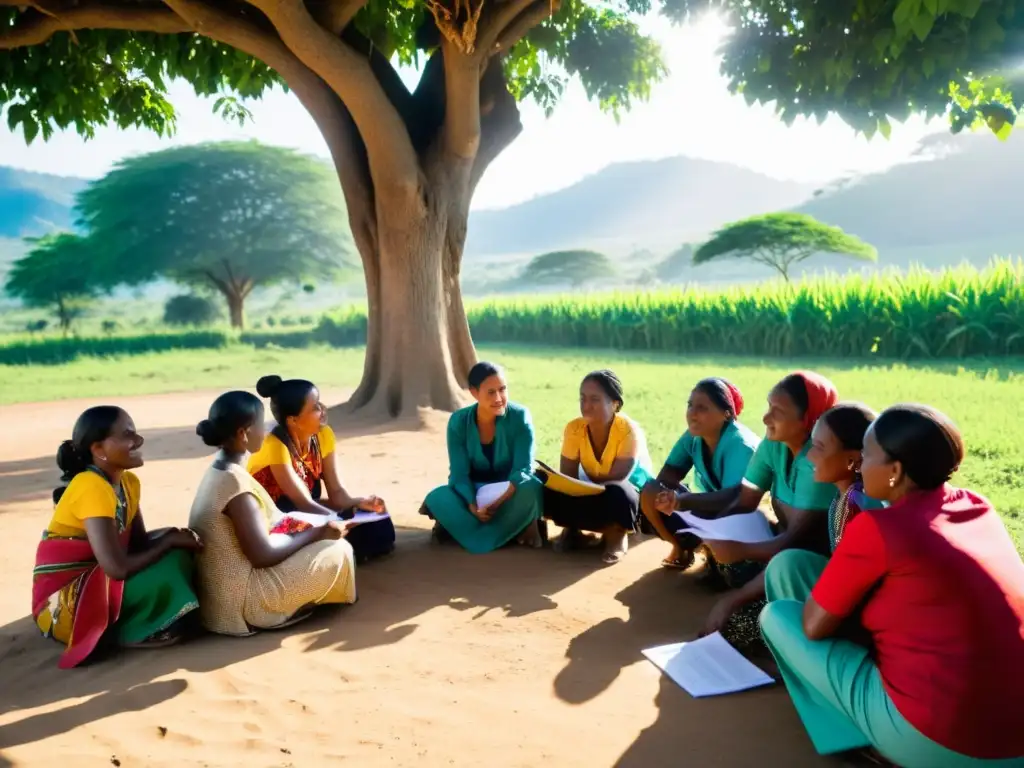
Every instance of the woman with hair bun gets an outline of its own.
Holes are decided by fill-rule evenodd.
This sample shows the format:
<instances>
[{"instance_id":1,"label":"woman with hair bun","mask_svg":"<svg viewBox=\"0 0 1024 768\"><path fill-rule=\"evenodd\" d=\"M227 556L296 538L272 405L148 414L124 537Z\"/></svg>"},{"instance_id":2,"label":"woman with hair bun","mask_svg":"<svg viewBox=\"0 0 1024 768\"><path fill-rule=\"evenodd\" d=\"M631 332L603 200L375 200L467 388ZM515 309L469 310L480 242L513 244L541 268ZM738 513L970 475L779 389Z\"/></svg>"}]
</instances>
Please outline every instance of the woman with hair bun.
<instances>
[{"instance_id":1,"label":"woman with hair bun","mask_svg":"<svg viewBox=\"0 0 1024 768\"><path fill-rule=\"evenodd\" d=\"M201 481L190 514L190 524L203 538L206 547L198 559L198 582L202 621L209 631L242 637L261 629L285 627L309 616L316 605L350 603L356 600L355 558L352 546L344 538L350 533L348 525L332 522L288 535L269 533L280 514L269 494L244 468L246 454L259 451L265 439L263 402L249 392L233 391L219 396L211 406L208 417L197 425L196 431L205 444L220 450Z\"/></svg>"},{"instance_id":2,"label":"woman with hair bun","mask_svg":"<svg viewBox=\"0 0 1024 768\"><path fill-rule=\"evenodd\" d=\"M924 405L899 405L885 410L865 435L861 471L865 494L890 505L883 509L864 509L847 523L835 550L807 599L777 599L768 604L759 618L764 638L775 657L791 697L818 753L828 754L869 747L904 768L1024 767L1024 730L1019 725L1024 706L1024 566L999 515L984 497L948 484L966 454L962 437L948 417ZM867 632L867 645L845 638L849 629ZM769 569L784 568L785 559Z\"/></svg>"},{"instance_id":3,"label":"woman with hair bun","mask_svg":"<svg viewBox=\"0 0 1024 768\"><path fill-rule=\"evenodd\" d=\"M55 510L37 548L32 591L32 613L42 634L67 645L58 666L73 668L91 656L101 645L112 642L125 647L156 648L173 644L183 638L187 617L199 607L191 585L192 553L202 549L200 539L189 529L167 529L147 533L140 508L140 481L133 471L142 465L142 440L129 414L115 406L98 406L85 410L75 423L71 439L61 444L56 455L63 485L54 491Z\"/></svg>"},{"instance_id":4,"label":"woman with hair bun","mask_svg":"<svg viewBox=\"0 0 1024 768\"><path fill-rule=\"evenodd\" d=\"M623 386L616 374L609 370L597 370L586 375L580 385L580 417L569 422L564 430L559 472L565 475L605 486L603 493L586 496L572 496L546 486L544 490L545 516L564 529L560 544L564 549L574 545L582 531L602 533L604 542L603 560L607 565L619 562L627 554L629 533L635 532L639 514L639 490L653 477L643 431L637 423L621 412L624 404Z\"/></svg>"},{"instance_id":5,"label":"woman with hair bun","mask_svg":"<svg viewBox=\"0 0 1024 768\"><path fill-rule=\"evenodd\" d=\"M300 379L284 380L275 374L259 379L256 389L260 396L269 399L271 412L276 423L259 450L253 452L248 461L248 470L283 512L296 511L315 514L350 514L357 510L383 514L387 511L383 499L373 495L362 497L351 496L342 483L335 434L327 422L327 411L320 399L320 393L312 382ZM392 552L395 544L395 527L389 515L376 520L362 523L349 532L348 538L360 563Z\"/></svg>"},{"instance_id":6,"label":"woman with hair bun","mask_svg":"<svg viewBox=\"0 0 1024 768\"><path fill-rule=\"evenodd\" d=\"M477 402L452 414L447 427L447 445L449 461L449 481L426 496L421 512L436 521L434 535L440 539L450 536L469 552L476 554L490 552L517 538L520 544L538 547L543 543L538 525L542 512L542 486L533 474L534 438L532 419L527 408L509 401L507 381L503 371L493 363L479 362L468 373L469 390Z\"/></svg>"},{"instance_id":7,"label":"woman with hair bun","mask_svg":"<svg viewBox=\"0 0 1024 768\"><path fill-rule=\"evenodd\" d=\"M723 378L715 377L700 380L690 393L686 409L687 428L672 449L657 477L646 485L641 494L641 509L648 523L662 539L672 544L672 551L662 562L663 568L686 569L693 563L693 549L685 547L677 535L685 530L685 522L673 513L677 510L721 509L729 503L719 498L720 491L739 488L748 464L760 441L756 434L737 421L744 408L744 400L739 388ZM696 492L692 492L682 482L693 469Z\"/></svg>"}]
</instances>

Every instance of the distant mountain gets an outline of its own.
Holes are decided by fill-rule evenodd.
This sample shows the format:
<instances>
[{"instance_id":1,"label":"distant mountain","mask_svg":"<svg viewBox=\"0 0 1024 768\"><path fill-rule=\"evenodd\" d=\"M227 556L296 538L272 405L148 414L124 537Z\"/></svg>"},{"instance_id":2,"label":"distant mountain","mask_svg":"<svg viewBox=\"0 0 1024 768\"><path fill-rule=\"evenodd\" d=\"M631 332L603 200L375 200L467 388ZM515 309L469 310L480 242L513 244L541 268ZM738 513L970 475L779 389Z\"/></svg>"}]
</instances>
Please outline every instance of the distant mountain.
<instances>
[{"instance_id":1,"label":"distant mountain","mask_svg":"<svg viewBox=\"0 0 1024 768\"><path fill-rule=\"evenodd\" d=\"M72 209L75 195L87 184L86 180L76 178L34 173L0 166L0 238L17 238L42 235L50 232L70 229L73 224Z\"/></svg>"},{"instance_id":2,"label":"distant mountain","mask_svg":"<svg viewBox=\"0 0 1024 768\"><path fill-rule=\"evenodd\" d=\"M933 267L963 260L984 264L993 254L1013 256L1024 253L1024 220L1017 195L1024 173L1024 137L1016 133L1003 143L987 133L952 136L944 134L931 137L920 147L918 161L902 164L880 173L834 184L797 209L854 234L878 247L882 263L902 265L912 261Z\"/></svg>"},{"instance_id":3,"label":"distant mountain","mask_svg":"<svg viewBox=\"0 0 1024 768\"><path fill-rule=\"evenodd\" d=\"M761 212L794 206L809 198L815 186L778 180L734 165L679 156L662 160L613 164L571 186L506 209L471 213L466 253L467 258L513 254L535 254L563 248L602 247L613 249L666 244L701 238L724 223Z\"/></svg>"}]
</instances>

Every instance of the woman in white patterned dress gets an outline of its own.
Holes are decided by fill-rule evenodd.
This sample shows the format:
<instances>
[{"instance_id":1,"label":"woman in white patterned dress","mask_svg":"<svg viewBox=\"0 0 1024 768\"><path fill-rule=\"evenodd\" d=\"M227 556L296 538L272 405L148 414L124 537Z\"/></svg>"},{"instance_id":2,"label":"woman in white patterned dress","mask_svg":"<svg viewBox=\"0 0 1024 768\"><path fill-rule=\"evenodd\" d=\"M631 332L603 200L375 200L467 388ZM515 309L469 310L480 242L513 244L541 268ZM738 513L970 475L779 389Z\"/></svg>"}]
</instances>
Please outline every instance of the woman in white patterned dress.
<instances>
[{"instance_id":1,"label":"woman in white patterned dress","mask_svg":"<svg viewBox=\"0 0 1024 768\"><path fill-rule=\"evenodd\" d=\"M232 391L219 396L210 407L209 417L198 424L196 432L207 445L221 449L201 481L190 514L190 526L201 536L206 548L198 559L197 583L202 621L208 630L223 634L245 636L258 630L285 627L309 616L315 606L330 603L352 603L356 600L355 559L351 545L345 540L347 525L335 522L286 533L270 533L272 527L282 516L264 489L249 475L244 462L247 453L257 451L264 441L264 410L261 400L248 392Z\"/></svg>"}]
</instances>

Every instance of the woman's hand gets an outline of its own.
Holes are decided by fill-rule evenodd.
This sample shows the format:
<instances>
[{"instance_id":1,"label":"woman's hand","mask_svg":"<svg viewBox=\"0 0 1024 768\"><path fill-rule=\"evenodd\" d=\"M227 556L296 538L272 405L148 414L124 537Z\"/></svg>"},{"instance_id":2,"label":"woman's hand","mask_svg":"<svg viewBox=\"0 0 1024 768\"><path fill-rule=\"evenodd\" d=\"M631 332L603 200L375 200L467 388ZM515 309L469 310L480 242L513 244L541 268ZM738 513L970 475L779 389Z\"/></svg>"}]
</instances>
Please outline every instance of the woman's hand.
<instances>
[{"instance_id":1,"label":"woman's hand","mask_svg":"<svg viewBox=\"0 0 1024 768\"><path fill-rule=\"evenodd\" d=\"M202 551L204 545L198 534L193 530L186 528L179 528L171 531L165 536L160 538L158 542L166 542L165 546L169 548L184 549L189 551L198 552Z\"/></svg>"},{"instance_id":2,"label":"woman's hand","mask_svg":"<svg viewBox=\"0 0 1024 768\"><path fill-rule=\"evenodd\" d=\"M347 536L348 533L355 524L338 522L333 520L318 529L321 533L320 538L323 540L338 540Z\"/></svg>"},{"instance_id":3,"label":"woman's hand","mask_svg":"<svg viewBox=\"0 0 1024 768\"><path fill-rule=\"evenodd\" d=\"M709 614L702 628L699 633L700 638L723 630L729 620L739 607L736 592L729 592L721 597L715 604Z\"/></svg>"},{"instance_id":4,"label":"woman's hand","mask_svg":"<svg viewBox=\"0 0 1024 768\"><path fill-rule=\"evenodd\" d=\"M384 500L374 494L369 496L357 499L355 505L358 509L379 514L384 514L387 512Z\"/></svg>"},{"instance_id":5,"label":"woman's hand","mask_svg":"<svg viewBox=\"0 0 1024 768\"><path fill-rule=\"evenodd\" d=\"M749 553L747 545L739 542L731 541L713 541L704 539L704 543L711 551L716 561L721 564L726 565L750 559Z\"/></svg>"},{"instance_id":6,"label":"woman's hand","mask_svg":"<svg viewBox=\"0 0 1024 768\"><path fill-rule=\"evenodd\" d=\"M665 516L670 516L676 511L676 493L671 490L663 490L658 493L655 500L655 508Z\"/></svg>"}]
</instances>

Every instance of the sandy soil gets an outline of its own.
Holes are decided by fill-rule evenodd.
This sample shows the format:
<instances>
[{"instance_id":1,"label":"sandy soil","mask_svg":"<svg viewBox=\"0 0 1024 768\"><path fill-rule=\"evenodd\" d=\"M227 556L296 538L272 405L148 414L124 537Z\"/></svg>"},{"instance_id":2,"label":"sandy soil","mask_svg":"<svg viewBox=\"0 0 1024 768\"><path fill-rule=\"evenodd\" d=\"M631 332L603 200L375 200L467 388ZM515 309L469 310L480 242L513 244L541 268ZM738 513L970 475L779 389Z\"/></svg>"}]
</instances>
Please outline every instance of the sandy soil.
<instances>
[{"instance_id":1,"label":"sandy soil","mask_svg":"<svg viewBox=\"0 0 1024 768\"><path fill-rule=\"evenodd\" d=\"M665 550L658 541L641 542L620 565L603 569L596 554L508 549L482 557L430 544L427 522L415 514L426 491L446 477L443 418L428 414L416 432L338 427L346 476L355 489L386 497L400 527L398 554L359 570L360 603L332 610L290 630L242 639L211 637L163 651L135 651L71 672L56 669L59 647L38 637L28 613L34 544L50 513L49 495L57 476L53 455L88 401L4 407L0 470L0 523L6 545L0 575L0 765L54 765L72 757L76 766L316 766L341 762L363 766L702 766L835 766L814 754L781 686L717 700L693 700L641 657L641 648L691 637L713 600L684 577L656 567ZM212 399L210 392L122 399L147 439L142 504L150 527L183 523L209 455L193 432Z\"/></svg>"}]
</instances>

